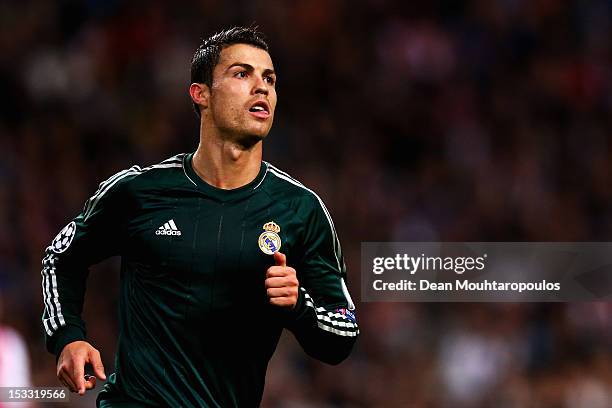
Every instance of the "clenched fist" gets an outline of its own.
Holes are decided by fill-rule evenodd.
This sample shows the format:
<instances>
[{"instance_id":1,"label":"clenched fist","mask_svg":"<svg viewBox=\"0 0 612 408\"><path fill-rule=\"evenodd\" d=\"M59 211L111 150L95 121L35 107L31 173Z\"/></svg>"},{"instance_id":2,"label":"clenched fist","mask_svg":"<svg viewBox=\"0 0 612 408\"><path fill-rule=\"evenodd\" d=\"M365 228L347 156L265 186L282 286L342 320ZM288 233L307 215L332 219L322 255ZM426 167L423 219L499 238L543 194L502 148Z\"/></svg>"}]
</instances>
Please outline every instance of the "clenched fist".
<instances>
[{"instance_id":1,"label":"clenched fist","mask_svg":"<svg viewBox=\"0 0 612 408\"><path fill-rule=\"evenodd\" d=\"M87 342L83 341L75 341L66 345L59 356L57 367L57 376L60 381L73 392L77 392L81 395L84 395L86 390L95 389L96 381L96 377L92 376L86 376L84 370L87 363L92 365L95 375L102 380L106 380L104 369L99 352Z\"/></svg>"},{"instance_id":2,"label":"clenched fist","mask_svg":"<svg viewBox=\"0 0 612 408\"><path fill-rule=\"evenodd\" d=\"M270 304L286 308L293 309L297 303L298 295L298 287L299 283L297 278L295 269L286 265L286 256L278 251L273 254L275 262L275 265L267 269L266 276L265 285Z\"/></svg>"}]
</instances>

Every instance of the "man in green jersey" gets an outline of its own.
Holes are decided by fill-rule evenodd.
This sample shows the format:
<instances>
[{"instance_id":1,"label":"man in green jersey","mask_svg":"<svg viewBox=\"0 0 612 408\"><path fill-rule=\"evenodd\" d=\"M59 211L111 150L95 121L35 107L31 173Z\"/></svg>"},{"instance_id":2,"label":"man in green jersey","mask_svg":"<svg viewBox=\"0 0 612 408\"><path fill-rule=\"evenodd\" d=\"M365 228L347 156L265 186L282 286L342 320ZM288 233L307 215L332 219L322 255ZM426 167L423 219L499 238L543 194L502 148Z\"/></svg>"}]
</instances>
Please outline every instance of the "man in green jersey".
<instances>
[{"instance_id":1,"label":"man in green jersey","mask_svg":"<svg viewBox=\"0 0 612 408\"><path fill-rule=\"evenodd\" d=\"M112 255L122 256L120 294L120 330L115 368L98 397L99 407L246 407L260 405L267 366L284 327L291 331L308 355L334 365L347 358L359 332L353 312L354 306L345 283L346 272L336 231L327 208L316 194L284 172L262 160L262 143L272 125L277 98L275 88L276 76L266 43L259 32L250 28L235 28L218 33L203 42L192 58L190 94L200 120L200 140L196 152L177 155L158 164L143 168L134 166L109 177L86 203L83 211L58 234L46 250L42 269L44 306L42 321L48 350L58 356L57 375L61 382L80 395L95 387L95 377L84 376L84 365L91 364L98 379L106 379L99 352L87 341L84 322L81 317L88 267Z\"/></svg>"}]
</instances>

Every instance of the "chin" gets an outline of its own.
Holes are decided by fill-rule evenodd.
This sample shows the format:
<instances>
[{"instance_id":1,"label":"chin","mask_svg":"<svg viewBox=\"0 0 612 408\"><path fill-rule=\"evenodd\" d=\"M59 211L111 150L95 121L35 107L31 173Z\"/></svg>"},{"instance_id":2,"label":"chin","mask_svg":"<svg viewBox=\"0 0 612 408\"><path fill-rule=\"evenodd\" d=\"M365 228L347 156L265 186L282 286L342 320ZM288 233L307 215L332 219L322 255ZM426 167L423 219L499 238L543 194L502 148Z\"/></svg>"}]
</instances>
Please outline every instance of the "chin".
<instances>
[{"instance_id":1,"label":"chin","mask_svg":"<svg viewBox=\"0 0 612 408\"><path fill-rule=\"evenodd\" d=\"M252 147L255 144L264 140L268 133L267 131L265 132L250 132L241 134L238 138L237 143L238 143L246 148Z\"/></svg>"}]
</instances>

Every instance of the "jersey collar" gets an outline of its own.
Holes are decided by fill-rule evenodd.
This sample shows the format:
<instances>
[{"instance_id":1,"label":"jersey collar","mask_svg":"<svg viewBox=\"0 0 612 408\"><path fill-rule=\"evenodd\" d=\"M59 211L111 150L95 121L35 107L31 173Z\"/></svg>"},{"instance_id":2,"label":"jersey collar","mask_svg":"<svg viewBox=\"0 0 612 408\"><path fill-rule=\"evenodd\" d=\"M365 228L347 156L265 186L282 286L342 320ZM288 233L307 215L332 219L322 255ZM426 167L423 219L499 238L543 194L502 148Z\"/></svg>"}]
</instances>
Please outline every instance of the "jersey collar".
<instances>
[{"instance_id":1,"label":"jersey collar","mask_svg":"<svg viewBox=\"0 0 612 408\"><path fill-rule=\"evenodd\" d=\"M253 193L262 183L267 173L268 167L266 163L262 161L258 175L252 181L245 185L234 189L221 189L207 183L198 176L193 168L192 159L194 154L193 152L184 156L183 161L183 168L186 176L191 184L195 186L199 190L205 194L220 201L226 201L239 199L247 196Z\"/></svg>"}]
</instances>

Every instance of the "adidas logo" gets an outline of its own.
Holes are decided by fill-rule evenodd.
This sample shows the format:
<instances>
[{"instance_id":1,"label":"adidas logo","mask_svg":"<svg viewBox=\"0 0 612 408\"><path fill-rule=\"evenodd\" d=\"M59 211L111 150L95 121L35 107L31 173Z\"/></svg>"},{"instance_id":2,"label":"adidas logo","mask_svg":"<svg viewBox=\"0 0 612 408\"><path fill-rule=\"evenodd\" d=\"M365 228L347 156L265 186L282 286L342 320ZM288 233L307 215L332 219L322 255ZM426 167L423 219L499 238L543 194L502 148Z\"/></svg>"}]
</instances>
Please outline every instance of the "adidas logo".
<instances>
[{"instance_id":1,"label":"adidas logo","mask_svg":"<svg viewBox=\"0 0 612 408\"><path fill-rule=\"evenodd\" d=\"M171 219L165 223L156 230L155 234L158 235L169 235L180 236L181 232L177 227L173 219Z\"/></svg>"}]
</instances>

